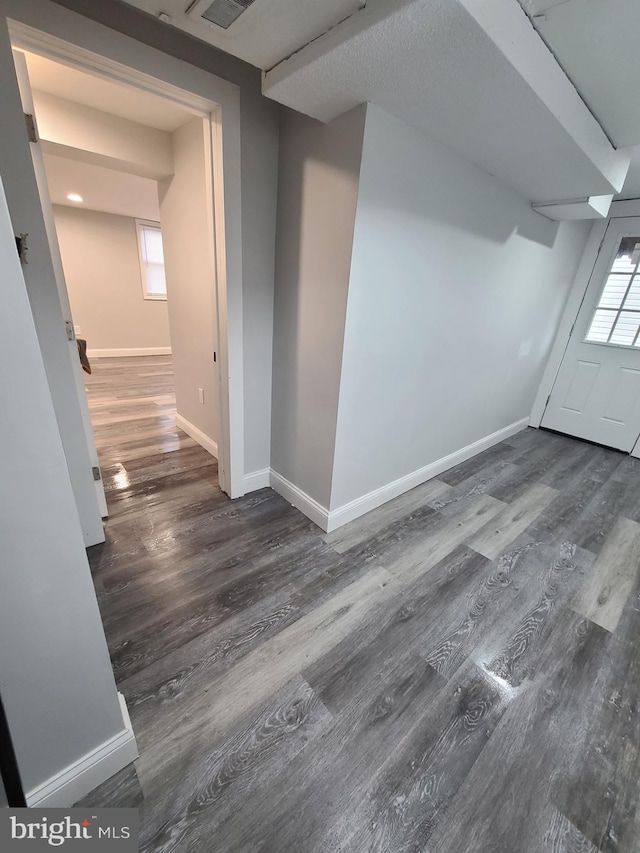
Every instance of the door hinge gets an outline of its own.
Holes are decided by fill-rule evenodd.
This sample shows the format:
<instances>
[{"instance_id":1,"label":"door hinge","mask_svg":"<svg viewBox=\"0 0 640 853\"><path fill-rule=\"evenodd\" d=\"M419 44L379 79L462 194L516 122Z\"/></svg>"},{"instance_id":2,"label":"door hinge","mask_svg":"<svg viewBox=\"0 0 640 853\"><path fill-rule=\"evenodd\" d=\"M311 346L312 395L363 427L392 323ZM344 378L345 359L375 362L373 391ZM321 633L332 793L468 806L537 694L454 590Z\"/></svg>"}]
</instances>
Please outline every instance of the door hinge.
<instances>
[{"instance_id":1,"label":"door hinge","mask_svg":"<svg viewBox=\"0 0 640 853\"><path fill-rule=\"evenodd\" d=\"M33 143L37 143L39 141L37 131L34 115L24 113L29 142Z\"/></svg>"},{"instance_id":2,"label":"door hinge","mask_svg":"<svg viewBox=\"0 0 640 853\"><path fill-rule=\"evenodd\" d=\"M94 481L99 481L102 479L101 476L101 472L99 467L97 466L93 466L92 469L93 477Z\"/></svg>"},{"instance_id":3,"label":"door hinge","mask_svg":"<svg viewBox=\"0 0 640 853\"><path fill-rule=\"evenodd\" d=\"M17 250L21 264L25 266L28 262L27 257L28 247L27 243L28 233L22 233L15 238Z\"/></svg>"},{"instance_id":4,"label":"door hinge","mask_svg":"<svg viewBox=\"0 0 640 853\"><path fill-rule=\"evenodd\" d=\"M213 354L213 360L215 364L217 361L217 354L215 350Z\"/></svg>"},{"instance_id":5,"label":"door hinge","mask_svg":"<svg viewBox=\"0 0 640 853\"><path fill-rule=\"evenodd\" d=\"M66 334L69 341L75 341L75 332L74 327L72 321L65 321Z\"/></svg>"}]
</instances>

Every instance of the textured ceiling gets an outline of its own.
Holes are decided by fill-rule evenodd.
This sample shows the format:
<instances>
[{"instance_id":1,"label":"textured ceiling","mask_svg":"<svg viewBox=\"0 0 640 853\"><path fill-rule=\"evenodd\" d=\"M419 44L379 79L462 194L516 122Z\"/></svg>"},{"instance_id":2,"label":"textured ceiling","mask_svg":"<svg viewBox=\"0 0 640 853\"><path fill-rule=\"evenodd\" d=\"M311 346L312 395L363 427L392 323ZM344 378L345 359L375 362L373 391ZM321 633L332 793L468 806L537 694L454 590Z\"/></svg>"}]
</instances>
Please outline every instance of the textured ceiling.
<instances>
[{"instance_id":1,"label":"textured ceiling","mask_svg":"<svg viewBox=\"0 0 640 853\"><path fill-rule=\"evenodd\" d=\"M532 17L534 25L580 93L584 101L602 126L615 146L640 145L640 51L637 46L640 30L640 0L536 0L521 0L523 7Z\"/></svg>"},{"instance_id":2,"label":"textured ceiling","mask_svg":"<svg viewBox=\"0 0 640 853\"><path fill-rule=\"evenodd\" d=\"M625 159L618 156L515 0L409 0L370 1L365 9L264 76L264 94L324 122L363 101L372 102L409 124L424 131L510 185L531 201L557 200L612 192L612 175L624 176Z\"/></svg>"},{"instance_id":3,"label":"textured ceiling","mask_svg":"<svg viewBox=\"0 0 640 853\"><path fill-rule=\"evenodd\" d=\"M184 13L192 4L192 0L124 0L129 4L155 16L164 13L171 17L171 25L183 30L200 39L264 70L269 68L355 11L363 4L364 0L257 0L226 30Z\"/></svg>"},{"instance_id":4,"label":"textured ceiling","mask_svg":"<svg viewBox=\"0 0 640 853\"><path fill-rule=\"evenodd\" d=\"M104 79L75 69L65 65L25 51L29 77L32 89L54 95L150 127L169 132L174 131L192 118L191 114L165 99L138 89Z\"/></svg>"}]
</instances>

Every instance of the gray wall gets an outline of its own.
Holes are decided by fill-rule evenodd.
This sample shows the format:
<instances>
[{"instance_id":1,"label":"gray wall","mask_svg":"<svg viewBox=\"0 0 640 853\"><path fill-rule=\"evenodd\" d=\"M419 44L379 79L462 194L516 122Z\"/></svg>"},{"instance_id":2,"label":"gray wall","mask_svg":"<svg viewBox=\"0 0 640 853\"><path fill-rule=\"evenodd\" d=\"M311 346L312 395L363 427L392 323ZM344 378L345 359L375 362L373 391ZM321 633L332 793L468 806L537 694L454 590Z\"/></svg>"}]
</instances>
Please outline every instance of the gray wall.
<instances>
[{"instance_id":1,"label":"gray wall","mask_svg":"<svg viewBox=\"0 0 640 853\"><path fill-rule=\"evenodd\" d=\"M346 323L331 508L337 508L528 416L588 234L590 222L555 224L532 212L525 201L479 168L377 108L369 106L366 121Z\"/></svg>"},{"instance_id":2,"label":"gray wall","mask_svg":"<svg viewBox=\"0 0 640 853\"><path fill-rule=\"evenodd\" d=\"M86 339L89 349L128 349L170 347L167 301L149 300L143 298L135 219L128 217L58 205L54 209L55 222L74 323L80 327L80 336Z\"/></svg>"},{"instance_id":3,"label":"gray wall","mask_svg":"<svg viewBox=\"0 0 640 853\"><path fill-rule=\"evenodd\" d=\"M9 369L0 370L0 397L2 404L0 432L0 538L2 553L0 604L0 687L25 790L33 789L124 729L123 722L68 472L49 389L3 193L0 184L0 254L2 305L0 316L0 359Z\"/></svg>"},{"instance_id":4,"label":"gray wall","mask_svg":"<svg viewBox=\"0 0 640 853\"><path fill-rule=\"evenodd\" d=\"M323 505L329 506L343 338L365 112L361 106L325 125L291 111L284 111L281 123L273 360L272 437L271 468Z\"/></svg>"},{"instance_id":5,"label":"gray wall","mask_svg":"<svg viewBox=\"0 0 640 853\"><path fill-rule=\"evenodd\" d=\"M5 363L12 362L12 370L3 372L3 401L10 414L0 426L6 430L0 462L3 467L0 492L9 509L0 519L4 560L0 598L0 675L3 694L13 693L8 712L28 787L38 784L123 728L91 580L54 419L44 412L42 362L35 364L34 338L7 299L2 314L7 329ZM134 38L238 84L241 92L242 200L244 297L249 304L245 340L252 340L244 361L246 372L260 376L262 399L246 401L245 410L254 413L247 425L246 446L254 468L268 466L270 417L271 317L253 310L255 300L270 308L272 299L277 179L278 107L260 97L260 72L163 26L152 18L109 0L90 5L92 13ZM81 28L75 19L62 21L63 8L46 0L0 0L0 113L4 122L0 142L0 174L12 185L16 214L12 229L30 232L30 273L41 269L42 297L49 327L61 315L30 158L25 126L17 92L5 24L6 16L75 40ZM78 406L72 371L64 386L70 395L69 412ZM119 40L122 62L139 47L139 42ZM68 347L63 326L54 335L58 354ZM90 465L85 466L90 496L96 501ZM103 35L91 26L92 44L99 48ZM85 0L76 4L80 12L87 11ZM74 446L80 452L85 444L79 439Z\"/></svg>"},{"instance_id":6,"label":"gray wall","mask_svg":"<svg viewBox=\"0 0 640 853\"><path fill-rule=\"evenodd\" d=\"M159 22L157 18L113 0L89 4L84 0L59 0L59 4L190 64L238 85L241 93L242 236L244 349L245 472L249 473L269 467L271 410L271 358L273 319L273 291L278 159L278 128L279 106L261 95L261 71L244 62Z\"/></svg>"},{"instance_id":7,"label":"gray wall","mask_svg":"<svg viewBox=\"0 0 640 853\"><path fill-rule=\"evenodd\" d=\"M206 178L205 123L197 116L172 134L174 175L159 184L160 216L162 226L167 286L177 412L210 439L217 442L219 431L219 396L218 377L214 361L216 319L215 312L215 278L212 242L213 225L210 220L211 200ZM198 388L204 389L204 404L199 403Z\"/></svg>"}]
</instances>

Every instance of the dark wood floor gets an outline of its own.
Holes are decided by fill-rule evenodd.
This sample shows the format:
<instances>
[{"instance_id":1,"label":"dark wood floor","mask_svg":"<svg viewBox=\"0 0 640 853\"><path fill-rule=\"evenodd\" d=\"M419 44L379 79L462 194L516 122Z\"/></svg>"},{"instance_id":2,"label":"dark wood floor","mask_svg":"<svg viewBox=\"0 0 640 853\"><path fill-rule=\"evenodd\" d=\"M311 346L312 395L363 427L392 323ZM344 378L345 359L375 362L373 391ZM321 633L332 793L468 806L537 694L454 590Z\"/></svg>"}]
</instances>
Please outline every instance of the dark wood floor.
<instances>
[{"instance_id":1,"label":"dark wood floor","mask_svg":"<svg viewBox=\"0 0 640 853\"><path fill-rule=\"evenodd\" d=\"M106 545L91 549L91 562L117 679L128 703L140 750L136 771L126 770L92 794L87 805L139 805L143 851L204 851L215 853L325 853L329 851L461 853L607 853L640 851L640 460L550 433L528 429L327 537L272 490L264 490L232 503L217 489L215 460L175 428L169 359L98 361L88 385L111 507Z\"/></svg>"}]
</instances>

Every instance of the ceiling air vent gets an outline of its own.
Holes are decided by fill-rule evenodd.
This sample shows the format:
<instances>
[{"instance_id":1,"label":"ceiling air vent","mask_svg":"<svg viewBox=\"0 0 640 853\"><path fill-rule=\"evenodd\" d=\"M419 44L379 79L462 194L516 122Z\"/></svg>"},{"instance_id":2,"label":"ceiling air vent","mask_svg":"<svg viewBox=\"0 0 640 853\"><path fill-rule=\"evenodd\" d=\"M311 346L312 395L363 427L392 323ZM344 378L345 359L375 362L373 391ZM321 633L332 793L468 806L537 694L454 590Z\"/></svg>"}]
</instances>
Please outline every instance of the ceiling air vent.
<instances>
[{"instance_id":1,"label":"ceiling air vent","mask_svg":"<svg viewBox=\"0 0 640 853\"><path fill-rule=\"evenodd\" d=\"M190 17L198 17L207 23L215 25L224 29L228 29L247 8L253 4L254 0L213 0L213 3L208 0L196 0L189 9L188 13Z\"/></svg>"}]
</instances>

